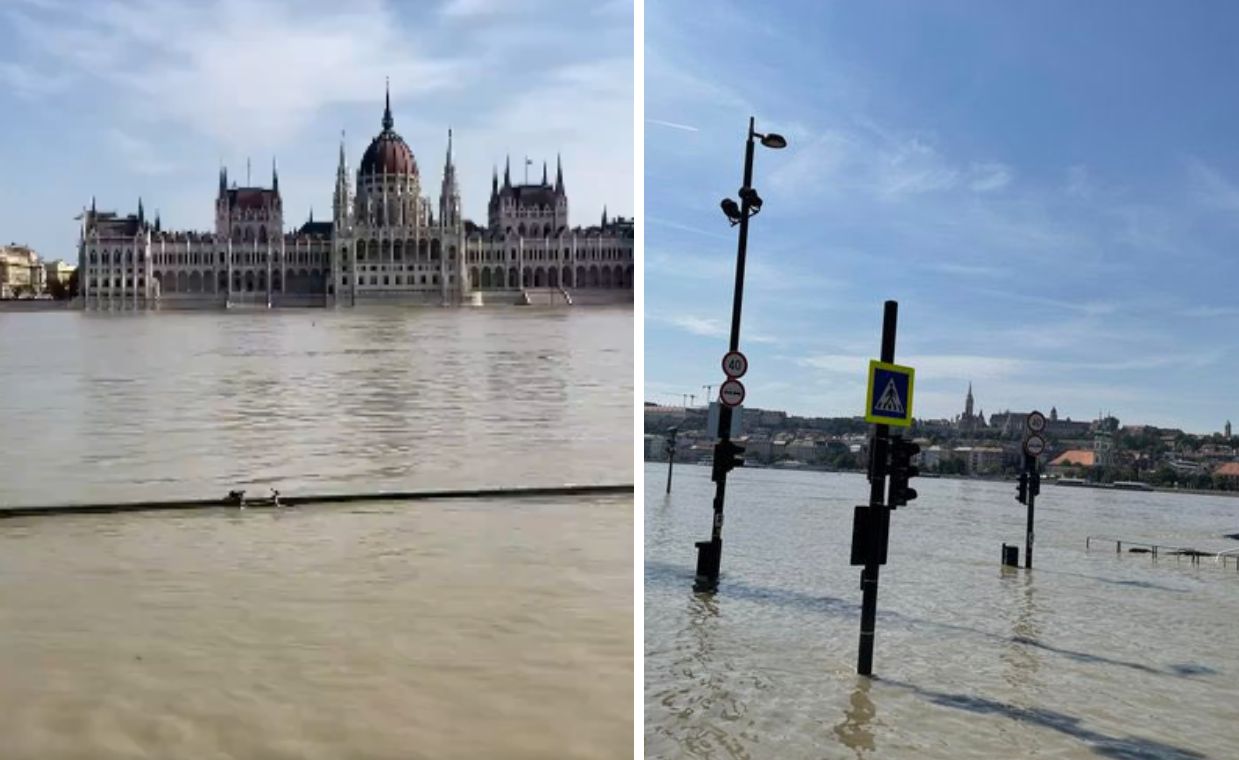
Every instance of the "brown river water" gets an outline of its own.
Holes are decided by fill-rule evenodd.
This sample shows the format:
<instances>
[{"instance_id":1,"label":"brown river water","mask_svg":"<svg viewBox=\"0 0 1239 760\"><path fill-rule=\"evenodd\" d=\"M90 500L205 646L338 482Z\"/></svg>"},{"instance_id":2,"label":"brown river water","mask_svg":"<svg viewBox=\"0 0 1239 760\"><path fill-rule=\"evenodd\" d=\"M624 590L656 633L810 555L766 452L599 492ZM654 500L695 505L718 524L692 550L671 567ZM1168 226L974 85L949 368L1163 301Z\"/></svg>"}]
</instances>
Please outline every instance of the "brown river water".
<instances>
[{"instance_id":1,"label":"brown river water","mask_svg":"<svg viewBox=\"0 0 1239 760\"><path fill-rule=\"evenodd\" d=\"M633 498L575 497L423 502L371 501L340 506L0 519L0 758L624 758L633 756ZM391 309L254 313L0 315L0 360L9 388L0 398L6 467L0 482L0 506L112 500L215 497L236 486L261 496L272 486L286 493L632 481L632 309Z\"/></svg>"},{"instance_id":2,"label":"brown river water","mask_svg":"<svg viewBox=\"0 0 1239 760\"><path fill-rule=\"evenodd\" d=\"M645 467L645 752L651 758L1115 758L1183 760L1239 758L1239 574L1235 566L1116 552L1112 542L1086 550L1086 536L1103 535L1217 551L1239 547L1223 534L1239 532L1239 498L1043 487L1036 509L1035 565L1032 572L1000 568L1001 543L1018 543L1023 560L1025 508L1014 500L1015 483L918 479L919 499L892 514L889 562L881 569L873 681L855 675L860 609L859 568L848 565L853 505L865 502L869 486L862 475L738 469L728 481L720 589L713 597L692 593L696 541L710 537L712 484L708 467L676 467L672 495L664 495L666 464Z\"/></svg>"}]
</instances>

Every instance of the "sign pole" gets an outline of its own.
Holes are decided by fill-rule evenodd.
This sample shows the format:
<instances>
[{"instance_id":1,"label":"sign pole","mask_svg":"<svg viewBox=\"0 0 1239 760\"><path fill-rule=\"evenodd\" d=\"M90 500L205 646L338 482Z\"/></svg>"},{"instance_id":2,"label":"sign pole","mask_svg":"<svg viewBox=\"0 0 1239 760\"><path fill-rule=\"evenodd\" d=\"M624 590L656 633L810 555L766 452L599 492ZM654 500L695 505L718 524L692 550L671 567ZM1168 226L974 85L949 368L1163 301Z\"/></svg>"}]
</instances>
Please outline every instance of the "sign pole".
<instances>
[{"instance_id":1,"label":"sign pole","mask_svg":"<svg viewBox=\"0 0 1239 760\"><path fill-rule=\"evenodd\" d=\"M1040 476L1038 465L1038 458L1045 448L1045 441L1042 434L1046 426L1046 420L1041 412L1035 410L1026 417L1026 427L1029 432L1023 443L1023 473L1021 477L1021 487L1019 493L1025 502L1027 507L1025 558L1025 569L1031 569L1034 538L1034 515L1035 499L1039 492Z\"/></svg>"},{"instance_id":2,"label":"sign pole","mask_svg":"<svg viewBox=\"0 0 1239 760\"><path fill-rule=\"evenodd\" d=\"M678 428L672 428L669 434L668 450L669 456L666 489L667 494L671 494L673 467L676 448L676 439L678 431Z\"/></svg>"},{"instance_id":3,"label":"sign pole","mask_svg":"<svg viewBox=\"0 0 1239 760\"><path fill-rule=\"evenodd\" d=\"M721 561L723 514L726 486L726 466L731 460L730 434L732 423L732 407L724 402L719 411L719 440L715 445L714 460L716 490L713 502L713 519L710 541L696 543L698 554L694 591L713 593L717 590ZM728 352L738 352L740 332L748 232L752 197L756 196L751 191L755 142L754 121L751 117L747 136L740 210L735 277ZM720 388L720 402L725 399Z\"/></svg>"},{"instance_id":4,"label":"sign pole","mask_svg":"<svg viewBox=\"0 0 1239 760\"><path fill-rule=\"evenodd\" d=\"M861 577L862 597L862 606L857 673L868 677L872 673L873 652L875 640L876 606L880 567L876 549L871 546ZM871 489L869 507L874 513L869 521L871 537L889 519L889 509L884 503L886 479L887 453L890 426L876 423L871 446L869 469L869 477ZM880 361L887 363L894 363L897 314L897 301L885 301L884 310Z\"/></svg>"},{"instance_id":5,"label":"sign pole","mask_svg":"<svg viewBox=\"0 0 1239 760\"><path fill-rule=\"evenodd\" d=\"M1037 458L1031 454L1025 452L1025 470L1028 474L1029 480L1027 504L1026 542L1025 551L1025 569L1031 569L1034 537L1033 527L1034 523L1034 507L1036 495L1039 490L1039 474L1037 466Z\"/></svg>"}]
</instances>

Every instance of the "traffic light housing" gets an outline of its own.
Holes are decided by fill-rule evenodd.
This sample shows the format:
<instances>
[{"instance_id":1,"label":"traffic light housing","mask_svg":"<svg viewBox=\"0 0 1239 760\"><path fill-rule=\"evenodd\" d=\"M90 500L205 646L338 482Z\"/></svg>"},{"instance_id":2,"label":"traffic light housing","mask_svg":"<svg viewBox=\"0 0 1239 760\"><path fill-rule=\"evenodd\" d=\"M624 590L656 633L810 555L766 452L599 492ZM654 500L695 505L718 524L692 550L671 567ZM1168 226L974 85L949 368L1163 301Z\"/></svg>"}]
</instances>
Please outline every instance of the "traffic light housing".
<instances>
[{"instance_id":1,"label":"traffic light housing","mask_svg":"<svg viewBox=\"0 0 1239 760\"><path fill-rule=\"evenodd\" d=\"M735 468L744 466L743 454L746 449L730 439L721 440L716 444L713 463L712 481L717 482L724 478L728 472Z\"/></svg>"},{"instance_id":2,"label":"traffic light housing","mask_svg":"<svg viewBox=\"0 0 1239 760\"><path fill-rule=\"evenodd\" d=\"M1021 471L1019 475L1017 489L1017 501L1022 504L1028 504L1029 484L1029 474L1025 471Z\"/></svg>"},{"instance_id":3,"label":"traffic light housing","mask_svg":"<svg viewBox=\"0 0 1239 760\"><path fill-rule=\"evenodd\" d=\"M917 498L917 491L909 486L909 480L919 475L919 468L911 463L912 458L921 451L919 444L894 436L890 441L890 466L889 471L890 481L888 505L892 508L906 505Z\"/></svg>"}]
</instances>

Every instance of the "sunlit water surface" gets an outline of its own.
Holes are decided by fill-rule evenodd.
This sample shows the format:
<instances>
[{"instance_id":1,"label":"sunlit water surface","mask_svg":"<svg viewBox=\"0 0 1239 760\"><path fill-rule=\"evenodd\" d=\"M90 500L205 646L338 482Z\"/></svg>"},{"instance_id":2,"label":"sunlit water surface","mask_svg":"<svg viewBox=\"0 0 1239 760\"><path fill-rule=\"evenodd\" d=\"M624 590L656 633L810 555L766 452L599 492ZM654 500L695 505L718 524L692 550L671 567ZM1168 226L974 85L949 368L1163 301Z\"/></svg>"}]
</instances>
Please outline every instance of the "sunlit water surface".
<instances>
[{"instance_id":1,"label":"sunlit water surface","mask_svg":"<svg viewBox=\"0 0 1239 760\"><path fill-rule=\"evenodd\" d=\"M567 498L451 502L372 502L343 506L9 519L0 521L0 756L4 758L624 758L632 756L633 700L632 498ZM632 309L378 309L162 314L0 314L0 361L7 387L0 397L0 439L6 454L0 506L115 500L216 497L237 486L253 494L467 487L632 481Z\"/></svg>"},{"instance_id":2,"label":"sunlit water surface","mask_svg":"<svg viewBox=\"0 0 1239 760\"><path fill-rule=\"evenodd\" d=\"M1037 504L1033 572L1000 569L1000 544L1017 543L1023 556L1025 508L1014 500L1014 484L919 479L920 499L892 514L890 561L881 569L874 681L855 676L860 610L859 570L849 565L852 507L866 500L869 484L859 475L740 469L728 481L721 585L715 597L692 594L696 541L708 538L713 490L708 468L676 466L672 496L664 495L666 465L648 465L645 494L645 745L647 757L756 758L1239 758L1239 571L1217 565L1115 552L1113 543L1086 551L1085 536L1099 534L1214 550L1239 547L1222 534L1239 532L1239 499L1044 487Z\"/></svg>"}]
</instances>

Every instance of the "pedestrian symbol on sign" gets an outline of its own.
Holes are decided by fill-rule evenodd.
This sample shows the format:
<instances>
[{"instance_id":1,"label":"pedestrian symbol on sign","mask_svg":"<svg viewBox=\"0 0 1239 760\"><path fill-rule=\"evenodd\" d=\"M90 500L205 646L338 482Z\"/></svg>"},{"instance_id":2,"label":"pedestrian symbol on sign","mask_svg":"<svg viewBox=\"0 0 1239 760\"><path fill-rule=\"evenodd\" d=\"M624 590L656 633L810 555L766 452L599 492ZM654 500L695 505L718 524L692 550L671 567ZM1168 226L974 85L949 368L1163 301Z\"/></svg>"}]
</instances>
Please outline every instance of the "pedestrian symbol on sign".
<instances>
[{"instance_id":1,"label":"pedestrian symbol on sign","mask_svg":"<svg viewBox=\"0 0 1239 760\"><path fill-rule=\"evenodd\" d=\"M875 406L875 409L884 412L888 412L902 417L904 413L904 406L899 396L895 381L892 377L888 381L885 389Z\"/></svg>"},{"instance_id":2,"label":"pedestrian symbol on sign","mask_svg":"<svg viewBox=\"0 0 1239 760\"><path fill-rule=\"evenodd\" d=\"M865 420L870 423L905 427L910 426L912 421L914 368L881 362L875 360L870 362L866 406Z\"/></svg>"}]
</instances>

